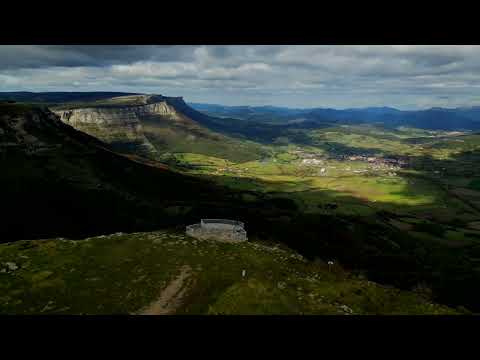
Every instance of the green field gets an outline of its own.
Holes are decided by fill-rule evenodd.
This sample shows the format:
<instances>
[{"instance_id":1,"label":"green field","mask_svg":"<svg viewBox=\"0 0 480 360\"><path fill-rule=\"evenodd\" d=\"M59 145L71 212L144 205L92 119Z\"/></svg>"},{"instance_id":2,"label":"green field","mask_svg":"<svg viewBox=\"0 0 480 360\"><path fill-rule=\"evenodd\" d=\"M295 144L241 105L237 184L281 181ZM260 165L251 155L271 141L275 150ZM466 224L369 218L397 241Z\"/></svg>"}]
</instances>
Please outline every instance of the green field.
<instances>
[{"instance_id":1,"label":"green field","mask_svg":"<svg viewBox=\"0 0 480 360\"><path fill-rule=\"evenodd\" d=\"M480 158L474 151L480 150L480 136L468 134L462 135L403 128L391 130L369 126L342 126L305 132L313 140L308 144L294 143L295 133L289 145L264 145L264 151L270 155L259 160L235 163L221 158L189 153L172 154L179 168L188 173L213 179L233 189L260 193L266 196L286 196L296 201L302 210L308 213L329 213L349 215L373 215L379 211L388 211L404 231L400 217L416 217L424 220L449 226L455 223L451 230L463 234L469 223L478 218L480 205L479 171L476 166ZM350 160L349 156L374 157L378 159L400 156L408 160L408 164L402 167L373 163L363 160ZM476 241L478 233L468 233L458 238ZM325 210L325 204L334 202L335 209ZM308 164L312 157L318 163Z\"/></svg>"},{"instance_id":2,"label":"green field","mask_svg":"<svg viewBox=\"0 0 480 360\"><path fill-rule=\"evenodd\" d=\"M179 171L215 181L233 190L243 192L242 199L255 205L259 201L282 199L294 202L295 206L289 205L283 221L287 223L293 218L308 217L311 230L304 230L314 232L316 219L337 218L346 220L352 230L362 221L371 232L377 224L383 226L376 239L366 234L367 243L358 248L368 252L373 242L375 258L391 250L391 256L405 257L408 267L416 267L414 278L428 278L435 286L435 292L443 301L466 304L476 309L478 296L468 290L468 285L480 279L480 150L480 135L419 130L407 128L388 129L371 126L340 126L313 130L296 130L283 134L280 142L263 145L266 156L259 160L244 162L224 161L220 155L213 157L196 154L174 154ZM314 242L318 239L313 232L307 239L287 240L289 244L301 243L299 250L322 253ZM368 162L368 157L379 159L400 159L404 161L402 166L378 161ZM403 245L385 233L385 226L399 232ZM388 273L391 281L402 278L400 265L392 265L398 273ZM357 238L364 230L353 230L352 237ZM348 254L348 249L339 246L338 251ZM371 272L383 278L385 271ZM358 262L353 255L349 254L349 261ZM352 156L361 156L362 160L351 160Z\"/></svg>"}]
</instances>

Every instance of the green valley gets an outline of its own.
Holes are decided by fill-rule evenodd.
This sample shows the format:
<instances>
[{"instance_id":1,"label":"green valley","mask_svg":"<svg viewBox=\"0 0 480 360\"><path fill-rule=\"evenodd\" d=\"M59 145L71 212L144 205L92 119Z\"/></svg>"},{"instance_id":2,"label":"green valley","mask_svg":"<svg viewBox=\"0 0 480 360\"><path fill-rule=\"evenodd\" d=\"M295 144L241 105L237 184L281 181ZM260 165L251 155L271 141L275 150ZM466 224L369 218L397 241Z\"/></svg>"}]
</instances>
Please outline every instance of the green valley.
<instances>
[{"instance_id":1,"label":"green valley","mask_svg":"<svg viewBox=\"0 0 480 360\"><path fill-rule=\"evenodd\" d=\"M438 130L365 124L308 124L256 123L225 118L214 118L189 109L181 99L136 95L85 103L47 104L62 121L44 109L18 104L3 104L2 142L12 144L2 148L2 163L11 170L0 177L3 184L11 189L6 199L11 209L4 232L3 264L13 263L26 271L22 284L8 280L3 311L37 312L41 310L59 312L67 306L69 292L85 293L85 307L77 305L64 311L78 313L132 312L153 300L154 294L172 282L173 273L192 279L194 273L202 287L190 286L177 313L335 313L342 304L355 313L436 313L438 308L425 308L414 291L420 288L430 294L431 301L449 306L456 311L479 311L480 295L469 286L480 279L480 192L479 187L480 136L474 132ZM310 270L291 281L297 286L317 295L340 291L344 295L320 303L293 292L277 293L289 281L262 277L259 273L277 271L271 258L255 267L262 255L252 255L241 261L257 270L254 277L237 281L239 267L221 271L226 278L216 278L210 270L206 271L199 259L188 261L181 256L183 249L174 247L173 265L154 274L155 262L169 261L155 250L145 239L172 238L189 248L192 240L184 237L184 227L202 218L230 218L244 221L251 240L233 253L264 243L287 246L292 256L302 256ZM118 299L128 297L131 301L100 306L95 294L83 289L88 283L52 275L52 260L35 258L32 273L12 258L13 253L21 253L20 245L40 250L44 244L61 259L81 256L84 244L92 244L91 240L29 240L62 236L75 239L100 235L93 242L106 252L129 251L143 253L138 247L148 243L146 250L156 254L141 271L149 272L138 282L147 286L144 293L128 294L109 286L121 286L120 273L107 275L120 280L104 288ZM329 259L340 265L349 280L306 286L305 278L328 276L324 265ZM39 303L31 304L25 299L31 291L48 294L66 292L63 304L45 306L50 295L41 295ZM96 279L106 266L102 261L113 261L117 270L123 272L120 258L110 259L92 254L95 263L88 278ZM369 280L377 283L368 301L350 293L359 286L364 289ZM215 258L231 256L217 251L216 245L204 243L203 256ZM87 265L81 262L72 267L84 273ZM358 272L368 280L351 283ZM259 297L264 300L254 304L246 298ZM7 266L2 276L13 275ZM245 296L245 303L231 300ZM395 301L396 296L406 300L405 304ZM157 234L168 228L167 236ZM342 296L353 301L341 303ZM155 231L151 233L133 234L139 231ZM122 236L107 234L124 231ZM32 226L23 229L26 220ZM403 295L390 295L399 290ZM37 277L42 285L35 285Z\"/></svg>"}]
</instances>

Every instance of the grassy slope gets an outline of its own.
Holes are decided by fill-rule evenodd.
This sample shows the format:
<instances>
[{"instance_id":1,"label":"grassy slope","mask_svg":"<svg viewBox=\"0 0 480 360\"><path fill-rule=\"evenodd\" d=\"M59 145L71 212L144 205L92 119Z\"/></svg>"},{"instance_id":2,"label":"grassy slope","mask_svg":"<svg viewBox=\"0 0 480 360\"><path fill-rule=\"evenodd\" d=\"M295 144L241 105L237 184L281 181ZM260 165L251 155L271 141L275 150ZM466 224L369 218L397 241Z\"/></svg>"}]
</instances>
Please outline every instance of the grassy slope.
<instances>
[{"instance_id":1,"label":"grassy slope","mask_svg":"<svg viewBox=\"0 0 480 360\"><path fill-rule=\"evenodd\" d=\"M172 153L193 153L202 154L208 156L215 156L237 162L242 162L257 159L261 157L262 151L261 147L257 144L247 141L241 141L213 132L180 114L180 119L176 119L160 116L146 116L142 117L142 125L146 136L155 147L160 154L167 152Z\"/></svg>"},{"instance_id":2,"label":"grassy slope","mask_svg":"<svg viewBox=\"0 0 480 360\"><path fill-rule=\"evenodd\" d=\"M205 176L233 189L246 191L242 198L251 201L273 197L294 201L297 206L286 215L285 222L293 226L292 218L297 214L307 219L310 214L312 225L316 220L317 226L332 216L345 219L354 227L364 221L369 232L376 225L382 223L402 232L397 240L383 228L376 235L368 234L361 240L363 230L355 230L351 237L364 244L357 248L353 245L357 242L337 246L335 256L354 254L345 258L345 262L358 261L364 253L376 248L362 265L389 283L384 274L397 279L408 273L414 278L425 279L432 283L436 294L448 303L463 304L478 310L480 295L470 287L480 279L480 247L480 190L479 186L480 136L475 134L453 134L405 128L394 130L368 126L350 127L335 127L302 132L310 141L303 140L295 145L307 152L315 153L325 162L317 166L303 166L293 151L296 137L292 135L289 146L270 146L272 155L264 160L233 164L217 158L186 154L176 157L182 165L195 164L189 171L199 176ZM326 254L326 248L314 248L328 242L334 247L340 235L334 232L325 237L318 229L316 237L309 237L307 226L293 233L296 241L289 240L280 233L275 235L304 254ZM411 163L404 170L374 169L367 162L336 160L335 156L345 154L408 155ZM393 262L393 257L410 264L405 268ZM383 257L381 264L373 266L371 262L375 262ZM319 174L322 167L327 170L325 174ZM359 170L368 172L354 173ZM388 175L393 171L395 176Z\"/></svg>"},{"instance_id":3,"label":"grassy slope","mask_svg":"<svg viewBox=\"0 0 480 360\"><path fill-rule=\"evenodd\" d=\"M355 314L456 314L455 310L431 303L418 294L380 286L352 274L347 273L337 266L333 267L331 273L323 263L307 262L288 249L272 248L256 243L228 244L197 240L172 231L147 233L117 234L76 241L57 239L15 242L0 245L0 314L125 314L137 311L156 299L161 291L179 273L181 266L188 265L192 268L192 274L187 282L187 292L176 314L345 314L351 311ZM15 270L7 270L5 262L13 262L19 267ZM242 278L241 273L245 268L247 277Z\"/></svg>"}]
</instances>

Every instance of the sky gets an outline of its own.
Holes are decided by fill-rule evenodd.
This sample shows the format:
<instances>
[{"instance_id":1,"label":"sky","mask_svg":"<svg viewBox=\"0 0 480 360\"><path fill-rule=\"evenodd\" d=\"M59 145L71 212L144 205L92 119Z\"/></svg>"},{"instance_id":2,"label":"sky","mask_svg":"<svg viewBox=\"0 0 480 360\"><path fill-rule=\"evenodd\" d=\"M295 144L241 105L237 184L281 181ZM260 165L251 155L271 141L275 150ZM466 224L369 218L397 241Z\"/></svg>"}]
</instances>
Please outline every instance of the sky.
<instances>
[{"instance_id":1,"label":"sky","mask_svg":"<svg viewBox=\"0 0 480 360\"><path fill-rule=\"evenodd\" d=\"M299 108L324 107L339 109L378 106L387 106L402 109L423 109L433 107L480 106L480 46L398 45L353 46L269 45L196 46L98 45L0 45L0 91L120 91L159 94L167 96L182 96L188 102L234 105L269 105Z\"/></svg>"}]
</instances>

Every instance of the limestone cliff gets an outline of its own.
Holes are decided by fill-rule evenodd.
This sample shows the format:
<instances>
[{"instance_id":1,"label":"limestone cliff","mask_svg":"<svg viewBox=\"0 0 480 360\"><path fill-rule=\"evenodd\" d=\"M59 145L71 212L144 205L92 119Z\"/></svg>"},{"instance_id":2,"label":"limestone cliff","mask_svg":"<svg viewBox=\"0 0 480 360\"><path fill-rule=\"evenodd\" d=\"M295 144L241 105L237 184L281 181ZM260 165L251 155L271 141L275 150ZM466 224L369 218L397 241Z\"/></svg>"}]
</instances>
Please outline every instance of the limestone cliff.
<instances>
[{"instance_id":1,"label":"limestone cliff","mask_svg":"<svg viewBox=\"0 0 480 360\"><path fill-rule=\"evenodd\" d=\"M136 154L152 158L156 158L164 152L191 152L223 157L233 160L247 161L256 158L256 151L242 146L238 146L238 141L218 133L209 129L209 117L196 111L188 106L181 97L167 97L160 95L130 95L111 98L93 103L66 105L51 109L66 123L81 131L93 136L109 144L116 150L122 152Z\"/></svg>"},{"instance_id":2,"label":"limestone cliff","mask_svg":"<svg viewBox=\"0 0 480 360\"><path fill-rule=\"evenodd\" d=\"M86 108L67 110L53 111L60 116L61 120L79 130L110 144L119 150L146 155L153 155L157 151L144 135L143 129L137 114L134 108L127 107L123 108Z\"/></svg>"},{"instance_id":3,"label":"limestone cliff","mask_svg":"<svg viewBox=\"0 0 480 360\"><path fill-rule=\"evenodd\" d=\"M112 98L97 105L90 107L66 109L52 109L59 116L61 120L79 130L110 144L115 148L121 151L140 154L146 156L153 157L158 153L156 147L148 140L142 120L154 120L158 122L164 119L192 126L193 122L185 117L175 109L174 103L182 104L183 98L169 98L158 95L140 95L136 96L124 96Z\"/></svg>"}]
</instances>

